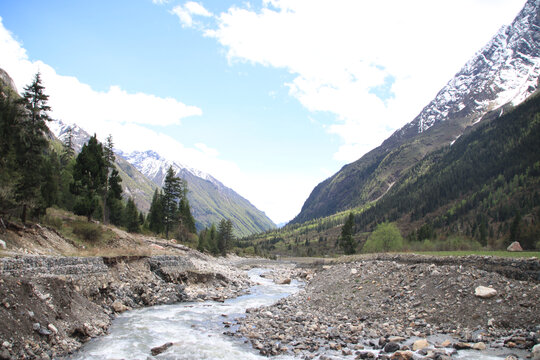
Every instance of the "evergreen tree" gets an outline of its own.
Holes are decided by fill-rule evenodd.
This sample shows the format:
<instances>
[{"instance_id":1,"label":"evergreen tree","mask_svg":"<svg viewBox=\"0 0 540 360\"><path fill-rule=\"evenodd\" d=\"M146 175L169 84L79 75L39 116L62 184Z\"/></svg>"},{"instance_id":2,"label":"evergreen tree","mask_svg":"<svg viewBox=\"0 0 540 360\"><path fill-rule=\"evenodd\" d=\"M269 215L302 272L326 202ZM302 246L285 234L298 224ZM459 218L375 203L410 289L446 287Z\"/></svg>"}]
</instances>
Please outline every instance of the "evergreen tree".
<instances>
[{"instance_id":1,"label":"evergreen tree","mask_svg":"<svg viewBox=\"0 0 540 360\"><path fill-rule=\"evenodd\" d=\"M173 224L177 221L178 217L178 204L183 192L182 187L182 183L181 179L175 176L172 166L170 166L167 172L164 182L162 200L164 220L164 226L166 238L168 239L170 229L172 229Z\"/></svg>"},{"instance_id":2,"label":"evergreen tree","mask_svg":"<svg viewBox=\"0 0 540 360\"><path fill-rule=\"evenodd\" d=\"M195 220L192 214L191 215L191 210L190 205L188 199L184 196L180 201L179 210L182 222L185 228L191 233L196 233L196 229Z\"/></svg>"},{"instance_id":3,"label":"evergreen tree","mask_svg":"<svg viewBox=\"0 0 540 360\"><path fill-rule=\"evenodd\" d=\"M125 208L124 217L124 223L126 227L128 232L139 232L140 228L139 227L139 214L136 206L134 202L133 198L130 197Z\"/></svg>"},{"instance_id":4,"label":"evergreen tree","mask_svg":"<svg viewBox=\"0 0 540 360\"><path fill-rule=\"evenodd\" d=\"M515 216L510 227L510 235L509 239L508 244L516 241L520 241L521 233L521 215L519 211L517 211Z\"/></svg>"},{"instance_id":5,"label":"evergreen tree","mask_svg":"<svg viewBox=\"0 0 540 360\"><path fill-rule=\"evenodd\" d=\"M20 175L16 187L16 200L22 206L21 221L25 224L28 209L35 209L40 207L40 188L43 181L42 171L44 162L43 157L48 147L48 141L45 135L49 130L45 122L52 120L47 113L51 109L47 104L48 96L44 92L44 87L41 83L41 77L37 72L32 83L24 89L23 97L19 101L25 111L21 124L20 138L17 142L16 157Z\"/></svg>"},{"instance_id":6,"label":"evergreen tree","mask_svg":"<svg viewBox=\"0 0 540 360\"><path fill-rule=\"evenodd\" d=\"M104 193L107 176L107 169L103 153L103 147L97 140L96 135L93 135L83 147L76 159L73 175L74 181L71 186L71 190L74 194L79 195L74 209L77 214L86 216L89 222L92 216L99 206L99 196Z\"/></svg>"},{"instance_id":7,"label":"evergreen tree","mask_svg":"<svg viewBox=\"0 0 540 360\"><path fill-rule=\"evenodd\" d=\"M213 222L207 234L206 238L206 242L208 245L208 250L214 254L218 254L218 248L217 241L218 235L216 227L214 223Z\"/></svg>"},{"instance_id":8,"label":"evergreen tree","mask_svg":"<svg viewBox=\"0 0 540 360\"><path fill-rule=\"evenodd\" d=\"M217 245L219 253L223 256L226 256L227 252L231 249L233 245L234 237L232 227L232 223L230 220L222 219L219 224L218 230L217 241Z\"/></svg>"},{"instance_id":9,"label":"evergreen tree","mask_svg":"<svg viewBox=\"0 0 540 360\"><path fill-rule=\"evenodd\" d=\"M0 157L0 213L4 213L13 209L17 206L15 199L15 189L19 176L16 153L16 144L20 137L22 113L16 99L16 95L14 91L0 81L0 152L2 155Z\"/></svg>"},{"instance_id":10,"label":"evergreen tree","mask_svg":"<svg viewBox=\"0 0 540 360\"><path fill-rule=\"evenodd\" d=\"M109 222L110 210L109 202L113 199L120 199L122 191L120 184L122 182L118 172L115 167L114 143L113 145L112 135L109 135L106 140L106 144L103 148L103 153L107 176L105 183L105 187L102 195L103 215L103 222L105 223Z\"/></svg>"},{"instance_id":11,"label":"evergreen tree","mask_svg":"<svg viewBox=\"0 0 540 360\"><path fill-rule=\"evenodd\" d=\"M350 255L356 253L356 244L353 238L354 224L354 216L352 212L351 212L346 222L341 230L341 234L339 242L346 255L347 254Z\"/></svg>"},{"instance_id":12,"label":"evergreen tree","mask_svg":"<svg viewBox=\"0 0 540 360\"><path fill-rule=\"evenodd\" d=\"M149 211L147 218L149 230L157 234L163 233L164 229L164 220L163 222L164 216L163 207L162 196L156 188L153 196Z\"/></svg>"},{"instance_id":13,"label":"evergreen tree","mask_svg":"<svg viewBox=\"0 0 540 360\"><path fill-rule=\"evenodd\" d=\"M208 250L208 247L207 238L209 230L208 228L204 228L204 229L200 231L198 237L198 241L197 250L201 252L203 252L206 250Z\"/></svg>"},{"instance_id":14,"label":"evergreen tree","mask_svg":"<svg viewBox=\"0 0 540 360\"><path fill-rule=\"evenodd\" d=\"M116 225L118 225L118 220L121 218L123 209L122 198L122 194L123 190L120 184L122 181L116 168L113 168L109 173L107 186L108 186L107 194L106 198L107 204L106 211L107 209L107 220Z\"/></svg>"},{"instance_id":15,"label":"evergreen tree","mask_svg":"<svg viewBox=\"0 0 540 360\"><path fill-rule=\"evenodd\" d=\"M64 168L75 155L75 153L73 141L73 131L71 126L66 130L66 135L62 144L63 146L63 152L61 156L61 163Z\"/></svg>"}]
</instances>

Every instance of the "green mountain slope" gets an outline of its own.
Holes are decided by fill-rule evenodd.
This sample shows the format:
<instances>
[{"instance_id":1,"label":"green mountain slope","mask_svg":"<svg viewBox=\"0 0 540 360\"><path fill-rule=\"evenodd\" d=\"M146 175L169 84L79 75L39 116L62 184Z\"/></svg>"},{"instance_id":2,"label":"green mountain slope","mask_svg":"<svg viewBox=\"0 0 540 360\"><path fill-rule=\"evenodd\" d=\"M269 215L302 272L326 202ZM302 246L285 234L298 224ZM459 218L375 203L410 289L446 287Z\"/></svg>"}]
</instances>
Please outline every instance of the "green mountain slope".
<instances>
[{"instance_id":1,"label":"green mountain slope","mask_svg":"<svg viewBox=\"0 0 540 360\"><path fill-rule=\"evenodd\" d=\"M500 109L498 115L506 110L500 107L505 104L519 104L537 89L540 75L540 44L538 33L540 25L540 5L537 1L529 0L510 26L502 27L499 31L439 92L417 117L397 131L379 146L355 162L345 166L337 173L317 186L306 201L300 213L292 222L299 223L367 204L380 198L414 166L428 154L452 143L471 126L476 126L487 114L496 109Z\"/></svg>"},{"instance_id":2,"label":"green mountain slope","mask_svg":"<svg viewBox=\"0 0 540 360\"><path fill-rule=\"evenodd\" d=\"M355 214L355 237L360 251L370 232L379 224L386 221L395 222L409 241L409 246L413 248L422 242L437 240L444 247L453 248L451 243L456 236L466 243L475 243L495 249L504 247L512 240L520 241L524 249L540 248L540 128L540 96L534 96L514 109L506 107L501 117L501 108L487 114L479 125L469 129L454 143L431 153L404 172L383 197L374 202L352 209ZM326 255L341 252L337 242L348 211L296 224L290 224L281 229L243 239L242 247L254 246L260 253L296 255Z\"/></svg>"}]
</instances>

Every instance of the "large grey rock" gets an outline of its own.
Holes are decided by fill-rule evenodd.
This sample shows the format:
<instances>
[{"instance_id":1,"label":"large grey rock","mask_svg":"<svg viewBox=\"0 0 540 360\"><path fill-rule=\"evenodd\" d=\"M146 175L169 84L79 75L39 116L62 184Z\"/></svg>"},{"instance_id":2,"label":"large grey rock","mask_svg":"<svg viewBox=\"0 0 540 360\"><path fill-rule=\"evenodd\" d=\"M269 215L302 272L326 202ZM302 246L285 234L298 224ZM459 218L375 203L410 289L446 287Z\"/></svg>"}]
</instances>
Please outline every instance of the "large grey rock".
<instances>
[{"instance_id":1,"label":"large grey rock","mask_svg":"<svg viewBox=\"0 0 540 360\"><path fill-rule=\"evenodd\" d=\"M478 298L483 298L488 299L486 298L491 298L497 295L497 291L494 289L489 287L481 286L477 286L475 290L475 296L480 297Z\"/></svg>"},{"instance_id":2,"label":"large grey rock","mask_svg":"<svg viewBox=\"0 0 540 360\"><path fill-rule=\"evenodd\" d=\"M532 359L535 360L540 360L540 344L536 344L532 349Z\"/></svg>"}]
</instances>

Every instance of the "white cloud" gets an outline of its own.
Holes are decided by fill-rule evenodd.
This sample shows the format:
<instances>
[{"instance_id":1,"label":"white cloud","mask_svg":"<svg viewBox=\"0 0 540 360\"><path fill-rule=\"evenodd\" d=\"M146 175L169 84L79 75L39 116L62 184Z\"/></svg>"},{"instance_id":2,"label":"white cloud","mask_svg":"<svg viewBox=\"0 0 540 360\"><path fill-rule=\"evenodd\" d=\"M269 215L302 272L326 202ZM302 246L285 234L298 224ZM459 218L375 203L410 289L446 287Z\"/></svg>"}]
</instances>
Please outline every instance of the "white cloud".
<instances>
[{"instance_id":1,"label":"white cloud","mask_svg":"<svg viewBox=\"0 0 540 360\"><path fill-rule=\"evenodd\" d=\"M199 3L192 1L188 1L183 5L179 5L174 7L172 11L173 14L177 15L183 27L193 27L196 25L200 25L199 23L193 20L193 16L212 17L213 15Z\"/></svg>"},{"instance_id":2,"label":"white cloud","mask_svg":"<svg viewBox=\"0 0 540 360\"><path fill-rule=\"evenodd\" d=\"M13 79L20 92L26 84L30 83L35 73L39 70L52 108L51 116L67 123L76 123L88 132L97 134L98 139L102 141L111 133L116 148L126 152L152 150L167 158L210 174L248 199L259 209L264 209L273 220L280 222L291 219L301 209L289 206L292 200L296 204L301 204L307 196L311 186L316 184L313 179L304 181L301 174L290 180L275 174L262 175L243 172L236 163L219 158L219 151L203 143L198 143L193 147L187 147L167 134L150 129L146 125L171 125L178 124L182 118L203 113L199 108L186 105L174 99L157 97L151 94L137 93L129 93L116 86L111 86L107 92L99 92L92 89L89 85L81 83L77 78L59 75L52 67L40 61L31 61L25 50L4 27L0 17L0 68L4 69ZM261 191L261 189L283 189L281 194L276 195L276 191Z\"/></svg>"},{"instance_id":3,"label":"white cloud","mask_svg":"<svg viewBox=\"0 0 540 360\"><path fill-rule=\"evenodd\" d=\"M217 27L204 29L204 35L216 38L225 48L230 62L239 61L286 69L295 77L289 85L290 93L311 111L327 111L336 115L336 123L328 128L330 132L339 135L343 140L343 146L334 156L340 161L352 161L377 145L405 122L411 121L468 59L488 41L502 25L510 22L523 5L524 0L489 1L483 0L457 0L450 2L423 0L374 2L349 0L262 0L262 10L235 6L217 16ZM391 88L392 98L381 100L370 90L383 84L389 75L394 81Z\"/></svg>"}]
</instances>

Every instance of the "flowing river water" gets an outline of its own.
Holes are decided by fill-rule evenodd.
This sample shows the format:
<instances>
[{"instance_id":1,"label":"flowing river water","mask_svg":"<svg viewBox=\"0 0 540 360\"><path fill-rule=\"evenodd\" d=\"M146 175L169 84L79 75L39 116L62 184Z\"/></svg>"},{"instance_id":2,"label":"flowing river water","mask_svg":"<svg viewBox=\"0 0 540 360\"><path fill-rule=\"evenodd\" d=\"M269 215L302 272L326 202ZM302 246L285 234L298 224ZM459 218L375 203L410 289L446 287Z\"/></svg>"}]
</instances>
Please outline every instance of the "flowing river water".
<instances>
[{"instance_id":1,"label":"flowing river water","mask_svg":"<svg viewBox=\"0 0 540 360\"><path fill-rule=\"evenodd\" d=\"M221 303L212 301L179 303L172 305L164 305L126 312L117 317L110 328L107 336L92 340L76 353L70 356L67 360L84 360L153 359L151 349L169 342L174 344L154 359L176 359L230 359L234 360L253 359L269 359L260 355L241 339L224 335L224 321L232 321L236 318L242 316L247 308L251 308L270 305L282 298L295 293L300 289L301 283L294 280L288 285L279 285L261 276L266 270L257 268L249 271L250 278L258 284L250 289L250 293ZM504 356L471 351L461 351L452 358L458 359L501 360ZM355 359L355 356L343 356L337 351L328 351L329 358ZM290 356L276 356L275 360L298 359Z\"/></svg>"},{"instance_id":2,"label":"flowing river water","mask_svg":"<svg viewBox=\"0 0 540 360\"><path fill-rule=\"evenodd\" d=\"M278 285L260 276L266 270L253 268L249 273L250 278L260 284L250 288L250 294L227 300L223 303L213 301L180 303L172 305L162 305L126 312L117 317L110 328L108 335L91 341L75 354L67 359L74 360L84 360L143 359L151 358L151 349L169 342L175 344L157 357L161 359L232 359L236 360L247 359L266 359L240 339L224 335L224 321L230 321L244 314L246 309L272 304L285 297L298 291L301 284L293 280L290 285ZM277 359L287 359L287 357L280 357Z\"/></svg>"}]
</instances>

